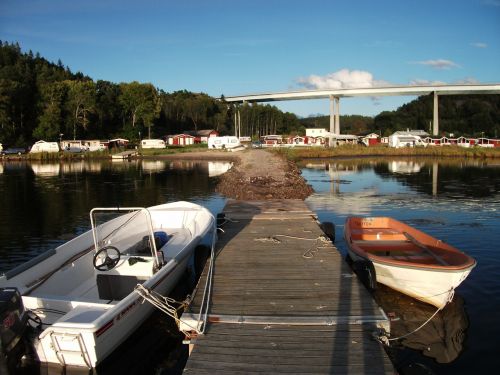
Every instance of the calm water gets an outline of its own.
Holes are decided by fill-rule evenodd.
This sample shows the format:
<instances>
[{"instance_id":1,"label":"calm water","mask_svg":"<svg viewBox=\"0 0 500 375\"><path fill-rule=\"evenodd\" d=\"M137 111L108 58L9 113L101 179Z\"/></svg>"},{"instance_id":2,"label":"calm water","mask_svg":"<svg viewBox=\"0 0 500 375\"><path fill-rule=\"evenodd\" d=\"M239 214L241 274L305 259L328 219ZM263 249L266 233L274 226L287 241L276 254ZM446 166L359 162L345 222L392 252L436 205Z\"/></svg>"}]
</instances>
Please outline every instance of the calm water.
<instances>
[{"instance_id":1,"label":"calm water","mask_svg":"<svg viewBox=\"0 0 500 375\"><path fill-rule=\"evenodd\" d=\"M358 159L353 160L308 162L303 164L303 174L317 192L305 202L318 214L321 221L331 221L336 225L337 245L342 252L346 251L342 236L344 219L350 215L388 215L406 222L461 249L478 260L478 265L458 290L454 303L441 312L425 329L403 341L408 348L390 351L401 367L418 361L439 374L484 373L498 370L500 362L500 326L496 318L500 305L500 255L497 251L500 243L500 164L475 162L461 163L421 160L372 161ZM216 176L229 168L230 163L145 161L129 162L83 162L50 164L0 163L0 273L44 251L60 244L89 228L89 209L99 206L148 206L176 200L187 200L204 205L214 213L221 211L226 200L215 193ZM400 335L412 330L433 314L434 308L380 287L375 296L395 320L393 326L394 333ZM149 347L149 368L139 367L138 372L157 372L158 367L174 368L179 355L168 352L171 348L167 343ZM132 342L157 342L157 324L164 320L160 316L146 324L143 332L151 332ZM131 354L118 355L113 355L102 373L116 373L111 364L119 362ZM136 353L137 344L119 349L126 353ZM167 325L161 332L174 334L175 329Z\"/></svg>"},{"instance_id":2,"label":"calm water","mask_svg":"<svg viewBox=\"0 0 500 375\"><path fill-rule=\"evenodd\" d=\"M478 265L458 289L454 303L437 316L425 329L405 340L405 344L415 350L398 350L393 353L398 361L403 366L415 361L423 364L439 374L465 374L498 372L500 368L500 324L498 320L500 303L500 163L464 162L421 160L370 161L357 159L327 162L304 163L303 175L317 192L307 200L309 207L317 213L321 221L330 221L336 225L336 244L345 255L347 248L342 236L345 217L352 215L375 216L390 216L410 224L466 252L478 261ZM416 328L433 314L436 309L381 287L375 296L387 312L395 317L394 327L398 336Z\"/></svg>"}]
</instances>

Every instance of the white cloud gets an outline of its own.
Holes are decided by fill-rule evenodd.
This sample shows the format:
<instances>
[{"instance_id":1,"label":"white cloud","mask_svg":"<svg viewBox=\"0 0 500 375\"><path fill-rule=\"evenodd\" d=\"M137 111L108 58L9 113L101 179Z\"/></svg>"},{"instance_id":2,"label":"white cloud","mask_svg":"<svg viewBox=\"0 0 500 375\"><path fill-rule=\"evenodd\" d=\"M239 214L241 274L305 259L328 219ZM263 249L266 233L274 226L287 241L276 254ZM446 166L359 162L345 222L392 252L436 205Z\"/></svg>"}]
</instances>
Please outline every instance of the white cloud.
<instances>
[{"instance_id":1,"label":"white cloud","mask_svg":"<svg viewBox=\"0 0 500 375\"><path fill-rule=\"evenodd\" d=\"M410 86L426 86L441 85L445 85L446 83L447 82L439 81L434 81L422 79L413 79L415 80L411 80L409 83Z\"/></svg>"},{"instance_id":2,"label":"white cloud","mask_svg":"<svg viewBox=\"0 0 500 375\"><path fill-rule=\"evenodd\" d=\"M367 88L387 85L389 83L387 82L379 80L375 80L370 72L358 70L341 69L339 71L322 76L316 75L312 75L305 77L298 78L296 81L298 85L310 89L335 89L358 88Z\"/></svg>"},{"instance_id":3,"label":"white cloud","mask_svg":"<svg viewBox=\"0 0 500 375\"><path fill-rule=\"evenodd\" d=\"M434 81L422 79L414 79L409 82L410 87L411 86L427 86L446 85L450 83L436 80ZM472 77L466 77L466 78L454 81L450 84L478 84L481 82L476 79Z\"/></svg>"},{"instance_id":4,"label":"white cloud","mask_svg":"<svg viewBox=\"0 0 500 375\"><path fill-rule=\"evenodd\" d=\"M459 67L459 65L452 61L443 59L438 59L434 60L429 60L413 62L416 64L425 65L425 66L429 66L435 69L448 69L456 67Z\"/></svg>"},{"instance_id":5,"label":"white cloud","mask_svg":"<svg viewBox=\"0 0 500 375\"><path fill-rule=\"evenodd\" d=\"M471 43L471 46L478 48L487 48L488 45L486 43L480 42L474 42L476 43Z\"/></svg>"},{"instance_id":6,"label":"white cloud","mask_svg":"<svg viewBox=\"0 0 500 375\"><path fill-rule=\"evenodd\" d=\"M467 77L461 80L458 80L452 83L457 84L478 84L481 82L476 79L472 77Z\"/></svg>"}]
</instances>

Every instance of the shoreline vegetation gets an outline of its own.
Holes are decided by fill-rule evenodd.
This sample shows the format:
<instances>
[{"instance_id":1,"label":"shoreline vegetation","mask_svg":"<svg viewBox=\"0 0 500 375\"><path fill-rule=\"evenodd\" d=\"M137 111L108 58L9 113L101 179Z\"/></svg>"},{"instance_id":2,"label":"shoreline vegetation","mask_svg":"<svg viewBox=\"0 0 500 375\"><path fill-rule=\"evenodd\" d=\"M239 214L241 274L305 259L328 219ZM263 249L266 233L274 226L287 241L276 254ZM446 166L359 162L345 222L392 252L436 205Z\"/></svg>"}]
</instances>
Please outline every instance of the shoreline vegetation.
<instances>
[{"instance_id":1,"label":"shoreline vegetation","mask_svg":"<svg viewBox=\"0 0 500 375\"><path fill-rule=\"evenodd\" d=\"M392 157L398 156L405 157L427 157L488 159L500 158L500 148L487 148L477 147L467 148L456 146L397 148L390 148L386 146L374 146L368 147L357 145L344 145L335 148L309 147L275 148L265 149L291 160L345 157L381 157L385 156ZM138 155L133 158L177 158L185 157L190 159L194 156L204 159L213 157L233 160L238 158L239 152L216 151L207 149L205 145L195 145L184 147L170 147L163 149L138 149ZM126 150L117 148L115 152L102 151L79 153L62 152L56 153L43 153L3 156L0 161L17 160L42 161L61 161L103 159L109 159L114 154Z\"/></svg>"}]
</instances>

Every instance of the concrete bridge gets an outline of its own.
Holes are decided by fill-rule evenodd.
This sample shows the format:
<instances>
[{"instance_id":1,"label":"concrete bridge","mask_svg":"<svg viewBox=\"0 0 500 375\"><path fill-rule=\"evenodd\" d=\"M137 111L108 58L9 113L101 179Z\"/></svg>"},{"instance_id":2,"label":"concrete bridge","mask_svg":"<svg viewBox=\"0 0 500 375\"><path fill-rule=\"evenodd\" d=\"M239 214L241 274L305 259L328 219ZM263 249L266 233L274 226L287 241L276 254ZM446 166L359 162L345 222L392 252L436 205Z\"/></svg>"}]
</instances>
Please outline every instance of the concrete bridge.
<instances>
[{"instance_id":1,"label":"concrete bridge","mask_svg":"<svg viewBox=\"0 0 500 375\"><path fill-rule=\"evenodd\" d=\"M225 101L229 103L262 102L330 98L330 133L336 134L340 134L340 98L359 97L402 96L416 95L417 96L427 95L433 93L434 97L433 116L433 135L438 135L439 131L438 97L441 95L461 95L484 94L500 94L500 84L480 84L468 85L445 85L411 86L378 87L362 88L335 89L321 90L309 90L269 93L255 94L225 97Z\"/></svg>"}]
</instances>

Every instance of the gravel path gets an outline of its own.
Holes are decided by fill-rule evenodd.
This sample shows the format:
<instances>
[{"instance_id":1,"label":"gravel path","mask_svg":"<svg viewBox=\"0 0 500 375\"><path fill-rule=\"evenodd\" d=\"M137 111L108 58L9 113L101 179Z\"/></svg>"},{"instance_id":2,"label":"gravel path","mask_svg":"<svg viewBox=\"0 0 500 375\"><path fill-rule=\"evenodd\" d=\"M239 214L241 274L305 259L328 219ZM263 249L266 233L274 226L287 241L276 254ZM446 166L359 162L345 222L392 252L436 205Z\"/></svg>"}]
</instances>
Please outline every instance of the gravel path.
<instances>
[{"instance_id":1,"label":"gravel path","mask_svg":"<svg viewBox=\"0 0 500 375\"><path fill-rule=\"evenodd\" d=\"M226 197L235 199L244 200L287 199L306 199L313 191L310 185L307 185L299 170L295 164L271 152L261 149L248 149L244 151L235 153L233 155L239 158L231 170L223 175L217 187L217 191Z\"/></svg>"}]
</instances>

